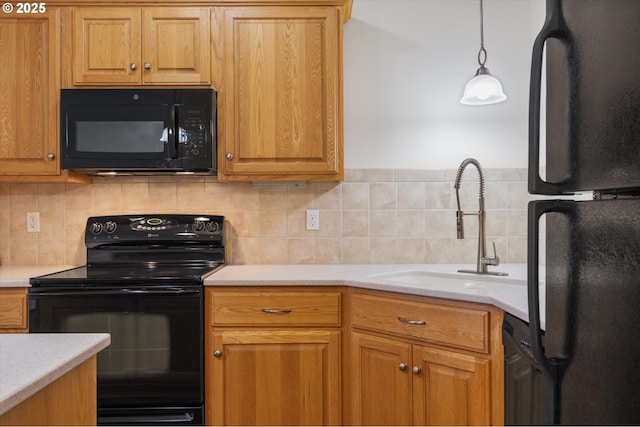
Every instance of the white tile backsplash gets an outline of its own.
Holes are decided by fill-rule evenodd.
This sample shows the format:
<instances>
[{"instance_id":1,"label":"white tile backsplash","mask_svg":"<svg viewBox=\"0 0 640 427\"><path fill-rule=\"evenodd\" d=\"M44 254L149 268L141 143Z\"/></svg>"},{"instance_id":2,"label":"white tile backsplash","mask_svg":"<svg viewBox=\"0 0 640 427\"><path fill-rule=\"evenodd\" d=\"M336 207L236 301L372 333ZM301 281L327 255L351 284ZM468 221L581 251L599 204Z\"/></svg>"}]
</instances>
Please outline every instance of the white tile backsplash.
<instances>
[{"instance_id":1,"label":"white tile backsplash","mask_svg":"<svg viewBox=\"0 0 640 427\"><path fill-rule=\"evenodd\" d=\"M224 215L227 219L229 260L236 264L284 263L297 264L384 263L474 263L476 254L477 219L472 216L465 217L466 239L455 239L455 192L452 186L457 170L381 169L353 169L345 171L345 180L340 183L315 183L284 185L225 184L205 177L131 177L97 178L89 185L0 183L0 264L7 265L81 264L85 262L83 235L87 217L94 215L145 213L196 213ZM502 263L521 263L526 261L527 169L486 169L487 245L495 241ZM460 193L463 210L474 211L478 206L478 177L474 169L465 172ZM317 208L320 212L320 231L305 230L305 211ZM41 216L41 232L26 233L26 212L39 211Z\"/></svg>"}]
</instances>

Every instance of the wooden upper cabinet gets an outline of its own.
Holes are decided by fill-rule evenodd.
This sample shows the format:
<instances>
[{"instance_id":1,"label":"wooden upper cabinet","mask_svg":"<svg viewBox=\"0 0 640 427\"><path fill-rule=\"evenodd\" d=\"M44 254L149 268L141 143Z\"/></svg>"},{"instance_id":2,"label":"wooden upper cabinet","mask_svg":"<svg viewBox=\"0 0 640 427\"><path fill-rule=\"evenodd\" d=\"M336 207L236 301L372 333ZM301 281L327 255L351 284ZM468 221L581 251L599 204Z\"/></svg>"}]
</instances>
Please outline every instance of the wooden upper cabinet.
<instances>
[{"instance_id":1,"label":"wooden upper cabinet","mask_svg":"<svg viewBox=\"0 0 640 427\"><path fill-rule=\"evenodd\" d=\"M57 53L59 38L59 15L57 9L49 8L46 13L25 15L0 13L0 175L3 180L19 175L54 175L60 173L58 159L57 106L59 66Z\"/></svg>"},{"instance_id":2,"label":"wooden upper cabinet","mask_svg":"<svg viewBox=\"0 0 640 427\"><path fill-rule=\"evenodd\" d=\"M160 84L180 83L185 84L210 84L210 21L208 8L173 8L155 8L143 9L143 67L145 71L142 76L145 83ZM146 62L151 66L147 71Z\"/></svg>"},{"instance_id":3,"label":"wooden upper cabinet","mask_svg":"<svg viewBox=\"0 0 640 427\"><path fill-rule=\"evenodd\" d=\"M103 9L93 8L75 8L73 12L73 76L74 84L117 83L127 83L136 84L141 82L141 17L139 8L107 8Z\"/></svg>"},{"instance_id":4,"label":"wooden upper cabinet","mask_svg":"<svg viewBox=\"0 0 640 427\"><path fill-rule=\"evenodd\" d=\"M73 85L125 85L129 84L186 85L210 85L210 13L208 8L176 7L157 7L141 8L119 7L79 7L73 9Z\"/></svg>"},{"instance_id":5,"label":"wooden upper cabinet","mask_svg":"<svg viewBox=\"0 0 640 427\"><path fill-rule=\"evenodd\" d=\"M342 34L341 9L336 7L265 6L261 7L239 7L224 9L222 37L223 55L223 137L219 142L220 179L228 181L252 181L341 180L343 176L342 129Z\"/></svg>"}]
</instances>

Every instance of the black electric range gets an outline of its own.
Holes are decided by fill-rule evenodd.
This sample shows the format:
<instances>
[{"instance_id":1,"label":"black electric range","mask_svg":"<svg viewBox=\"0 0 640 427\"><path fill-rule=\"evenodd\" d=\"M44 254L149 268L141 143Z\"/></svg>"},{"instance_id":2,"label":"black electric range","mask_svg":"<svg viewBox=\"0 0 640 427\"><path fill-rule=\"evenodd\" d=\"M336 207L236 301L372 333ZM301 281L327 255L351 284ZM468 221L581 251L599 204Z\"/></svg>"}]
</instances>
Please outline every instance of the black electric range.
<instances>
[{"instance_id":1,"label":"black electric range","mask_svg":"<svg viewBox=\"0 0 640 427\"><path fill-rule=\"evenodd\" d=\"M87 262L84 266L32 278L29 290L29 329L31 333L72 332L106 332L111 334L111 345L97 355L98 374L97 391L99 425L162 425L202 424L204 419L204 324L204 278L223 267L225 262L224 237L224 217L211 215L157 214L141 215L96 216L88 219L85 231Z\"/></svg>"}]
</instances>

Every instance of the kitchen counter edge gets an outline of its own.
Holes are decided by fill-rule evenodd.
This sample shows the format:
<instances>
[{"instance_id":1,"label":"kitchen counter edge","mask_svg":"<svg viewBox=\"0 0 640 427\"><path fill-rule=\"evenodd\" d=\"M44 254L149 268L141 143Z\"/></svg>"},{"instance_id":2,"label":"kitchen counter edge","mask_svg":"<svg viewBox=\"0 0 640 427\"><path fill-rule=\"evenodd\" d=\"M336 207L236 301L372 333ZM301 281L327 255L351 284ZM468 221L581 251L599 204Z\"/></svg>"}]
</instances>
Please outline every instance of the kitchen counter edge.
<instances>
[{"instance_id":1,"label":"kitchen counter edge","mask_svg":"<svg viewBox=\"0 0 640 427\"><path fill-rule=\"evenodd\" d=\"M476 265L433 264L341 265L228 265L204 279L205 286L349 286L359 288L480 303L491 304L525 321L529 322L528 313L526 270L526 264L509 264L491 268L496 271L505 271L510 274L506 277L457 273L460 268L472 268ZM419 274L420 280L404 282L396 278ZM541 293L541 303L545 300ZM545 311L541 306L541 314ZM544 292L543 285L540 292Z\"/></svg>"},{"instance_id":2,"label":"kitchen counter edge","mask_svg":"<svg viewBox=\"0 0 640 427\"><path fill-rule=\"evenodd\" d=\"M75 267L76 266L64 265L49 265L45 266L41 265L11 265L9 266L0 266L0 288L15 288L30 287L29 280L31 277L35 277L64 270Z\"/></svg>"},{"instance_id":3,"label":"kitchen counter edge","mask_svg":"<svg viewBox=\"0 0 640 427\"><path fill-rule=\"evenodd\" d=\"M450 299L471 302L491 304L523 320L528 322L528 311L526 277L526 264L505 264L495 267L491 267L491 271L506 271L510 275L505 277L457 273L458 268L474 269L476 265L440 264L328 264L270 265L228 265L205 278L204 286L348 286L360 288ZM30 278L75 267L62 265L58 266L0 266L0 288L29 287ZM434 279L429 283L418 284L402 283L392 280L393 275L404 272L410 274L421 273ZM461 281L470 286L455 286L447 287L447 283L460 285ZM544 286L541 286L541 305L544 301ZM545 309L542 305L541 310L543 329ZM544 277L544 272L540 271L540 277Z\"/></svg>"},{"instance_id":4,"label":"kitchen counter edge","mask_svg":"<svg viewBox=\"0 0 640 427\"><path fill-rule=\"evenodd\" d=\"M106 333L71 333L67 334L0 334L0 385L0 415L4 414L78 366L105 348L110 344L110 335Z\"/></svg>"}]
</instances>

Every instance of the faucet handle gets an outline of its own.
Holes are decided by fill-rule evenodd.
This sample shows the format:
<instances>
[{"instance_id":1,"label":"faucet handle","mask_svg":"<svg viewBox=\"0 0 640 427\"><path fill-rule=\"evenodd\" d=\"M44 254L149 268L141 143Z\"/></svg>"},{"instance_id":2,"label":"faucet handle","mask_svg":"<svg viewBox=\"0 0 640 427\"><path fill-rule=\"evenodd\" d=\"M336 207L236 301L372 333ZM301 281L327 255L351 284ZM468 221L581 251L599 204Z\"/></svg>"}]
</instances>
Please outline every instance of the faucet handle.
<instances>
[{"instance_id":1,"label":"faucet handle","mask_svg":"<svg viewBox=\"0 0 640 427\"><path fill-rule=\"evenodd\" d=\"M497 254L495 242L492 242L493 248L493 257L483 257L482 259L482 263L485 264L494 266L498 266L500 262L500 258Z\"/></svg>"}]
</instances>

